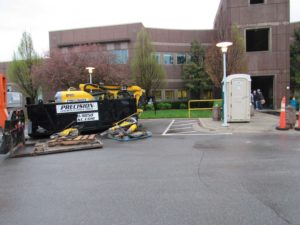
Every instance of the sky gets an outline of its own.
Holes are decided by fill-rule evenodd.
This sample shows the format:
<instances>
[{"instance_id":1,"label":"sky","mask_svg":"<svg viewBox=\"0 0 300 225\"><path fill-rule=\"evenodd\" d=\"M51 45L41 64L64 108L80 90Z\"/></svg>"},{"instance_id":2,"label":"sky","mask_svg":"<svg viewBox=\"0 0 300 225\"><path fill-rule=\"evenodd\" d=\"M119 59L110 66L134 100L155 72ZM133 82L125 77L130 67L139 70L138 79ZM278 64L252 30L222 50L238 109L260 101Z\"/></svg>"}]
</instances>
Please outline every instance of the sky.
<instances>
[{"instance_id":1,"label":"sky","mask_svg":"<svg viewBox=\"0 0 300 225\"><path fill-rule=\"evenodd\" d=\"M23 32L25 31L30 33L32 37L34 48L41 56L49 50L49 31L61 30L78 28L104 26L111 25L133 23L141 22L146 27L176 29L212 29L215 15L217 11L220 0L153 0L149 1L141 0L86 0L82 1L68 0L0 0L0 62L12 60L13 53L17 51ZM300 0L290 0L290 6L291 22L300 21Z\"/></svg>"}]
</instances>

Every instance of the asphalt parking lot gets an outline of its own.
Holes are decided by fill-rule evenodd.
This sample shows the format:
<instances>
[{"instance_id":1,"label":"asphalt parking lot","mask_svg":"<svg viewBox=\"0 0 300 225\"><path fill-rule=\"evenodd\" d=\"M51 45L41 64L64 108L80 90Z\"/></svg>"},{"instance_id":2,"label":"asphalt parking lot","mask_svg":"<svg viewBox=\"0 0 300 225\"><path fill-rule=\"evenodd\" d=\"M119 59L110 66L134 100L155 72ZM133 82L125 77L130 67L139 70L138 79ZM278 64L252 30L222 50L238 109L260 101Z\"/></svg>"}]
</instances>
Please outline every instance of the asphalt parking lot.
<instances>
[{"instance_id":1,"label":"asphalt parking lot","mask_svg":"<svg viewBox=\"0 0 300 225\"><path fill-rule=\"evenodd\" d=\"M65 224L103 224L170 225L216 224L229 225L235 224L270 225L300 224L300 139L298 133L247 133L241 134L229 132L207 133L198 128L199 120L192 120L166 119L162 120L147 120L141 121L144 128L154 133L151 138L128 142L121 142L105 139L103 149L14 159L0 158L0 225Z\"/></svg>"}]
</instances>

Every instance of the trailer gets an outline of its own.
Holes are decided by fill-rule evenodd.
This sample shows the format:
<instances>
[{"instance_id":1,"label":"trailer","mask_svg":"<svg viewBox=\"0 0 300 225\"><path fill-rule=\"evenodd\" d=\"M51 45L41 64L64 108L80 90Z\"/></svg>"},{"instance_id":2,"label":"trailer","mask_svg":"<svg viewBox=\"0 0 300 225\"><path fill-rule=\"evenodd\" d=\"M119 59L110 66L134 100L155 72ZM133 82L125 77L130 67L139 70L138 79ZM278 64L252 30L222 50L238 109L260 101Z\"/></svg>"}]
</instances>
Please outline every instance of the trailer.
<instances>
[{"instance_id":1,"label":"trailer","mask_svg":"<svg viewBox=\"0 0 300 225\"><path fill-rule=\"evenodd\" d=\"M70 127L77 127L81 133L94 133L103 131L111 127L116 122L136 112L137 111L136 102L132 97L127 99L107 99L95 101L87 101L63 103L45 103L41 102L38 104L32 104L26 105L28 116L28 135L33 138L44 138Z\"/></svg>"},{"instance_id":2,"label":"trailer","mask_svg":"<svg viewBox=\"0 0 300 225\"><path fill-rule=\"evenodd\" d=\"M35 138L47 137L52 134L70 127L76 127L83 133L90 133L103 131L113 126L113 124L133 114L138 118L138 114L143 111L137 107L140 105L140 99L144 92L145 91L138 86L124 86L88 84L80 84L78 89L70 88L66 91L60 91L56 93L54 102L44 103L41 101L37 104L28 104L26 105L29 123L28 124L28 136Z\"/></svg>"}]
</instances>

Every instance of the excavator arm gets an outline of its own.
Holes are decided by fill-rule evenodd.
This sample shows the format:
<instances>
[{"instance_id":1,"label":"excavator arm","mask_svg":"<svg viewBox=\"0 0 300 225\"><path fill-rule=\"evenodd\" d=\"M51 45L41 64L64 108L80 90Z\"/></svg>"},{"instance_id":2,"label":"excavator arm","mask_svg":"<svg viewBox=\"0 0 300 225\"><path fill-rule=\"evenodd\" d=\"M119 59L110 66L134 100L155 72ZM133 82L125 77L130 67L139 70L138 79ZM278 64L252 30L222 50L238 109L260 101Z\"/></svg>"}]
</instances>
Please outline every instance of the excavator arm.
<instances>
[{"instance_id":1,"label":"excavator arm","mask_svg":"<svg viewBox=\"0 0 300 225\"><path fill-rule=\"evenodd\" d=\"M86 92L92 93L103 92L107 92L112 95L114 99L120 98L118 97L122 95L122 93L127 92L133 95L136 100L136 104L139 105L139 102L141 98L145 92L145 90L140 87L136 85L129 86L109 85L88 84L87 84L80 84L79 87L80 90Z\"/></svg>"}]
</instances>

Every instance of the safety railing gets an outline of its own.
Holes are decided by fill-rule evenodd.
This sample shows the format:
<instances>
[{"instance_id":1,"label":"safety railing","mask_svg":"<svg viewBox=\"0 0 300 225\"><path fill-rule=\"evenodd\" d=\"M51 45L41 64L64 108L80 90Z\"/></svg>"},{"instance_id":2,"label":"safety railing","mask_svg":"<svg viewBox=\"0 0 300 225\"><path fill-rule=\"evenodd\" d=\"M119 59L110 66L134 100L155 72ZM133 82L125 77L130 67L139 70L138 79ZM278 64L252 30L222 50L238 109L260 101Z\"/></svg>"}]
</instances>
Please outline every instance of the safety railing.
<instances>
[{"instance_id":1,"label":"safety railing","mask_svg":"<svg viewBox=\"0 0 300 225\"><path fill-rule=\"evenodd\" d=\"M217 102L220 107L222 103L222 99L208 99L206 100L189 100L188 103L188 114L190 119L191 117L191 111L202 110L212 110L213 108L214 103ZM213 102L212 107L205 107L201 108L199 107L193 108L191 106L192 104L190 103L197 103L195 102L199 103L206 102Z\"/></svg>"}]
</instances>

